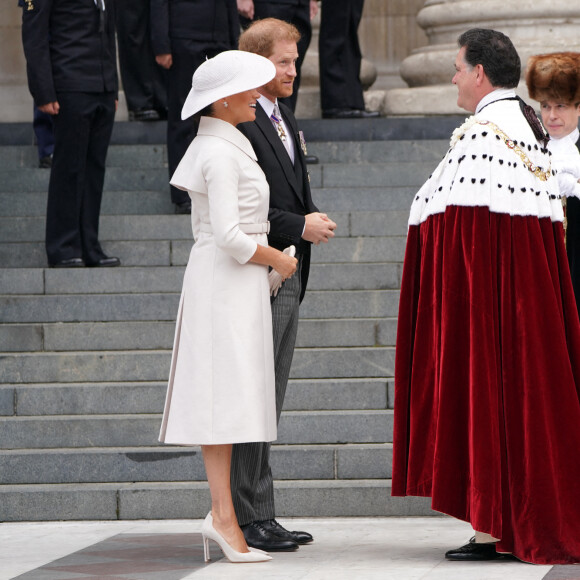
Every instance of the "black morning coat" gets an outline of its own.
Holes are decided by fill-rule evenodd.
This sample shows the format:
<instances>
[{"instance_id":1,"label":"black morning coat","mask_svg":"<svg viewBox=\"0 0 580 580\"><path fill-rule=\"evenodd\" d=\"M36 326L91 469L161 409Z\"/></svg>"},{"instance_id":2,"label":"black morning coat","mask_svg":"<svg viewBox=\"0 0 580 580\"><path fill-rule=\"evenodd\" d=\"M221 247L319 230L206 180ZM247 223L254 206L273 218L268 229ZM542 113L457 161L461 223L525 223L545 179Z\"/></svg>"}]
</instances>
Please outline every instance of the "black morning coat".
<instances>
[{"instance_id":1,"label":"black morning coat","mask_svg":"<svg viewBox=\"0 0 580 580\"><path fill-rule=\"evenodd\" d=\"M238 125L238 129L250 140L258 159L258 163L264 172L270 188L270 208L269 212L270 230L268 237L269 244L281 251L290 245L295 245L298 252L302 254L301 285L300 301L304 298L309 273L311 244L301 238L305 222L304 215L318 211L312 200L307 168L295 118L290 109L283 104L279 103L281 113L294 138L295 162L294 167L289 156L272 123L260 105L256 106L256 121Z\"/></svg>"},{"instance_id":2,"label":"black morning coat","mask_svg":"<svg viewBox=\"0 0 580 580\"><path fill-rule=\"evenodd\" d=\"M85 92L98 93L118 91L113 0L105 0L105 11L101 12L92 0L24 0L22 24L22 37L27 66L29 88L37 107L57 100L56 92Z\"/></svg>"}]
</instances>

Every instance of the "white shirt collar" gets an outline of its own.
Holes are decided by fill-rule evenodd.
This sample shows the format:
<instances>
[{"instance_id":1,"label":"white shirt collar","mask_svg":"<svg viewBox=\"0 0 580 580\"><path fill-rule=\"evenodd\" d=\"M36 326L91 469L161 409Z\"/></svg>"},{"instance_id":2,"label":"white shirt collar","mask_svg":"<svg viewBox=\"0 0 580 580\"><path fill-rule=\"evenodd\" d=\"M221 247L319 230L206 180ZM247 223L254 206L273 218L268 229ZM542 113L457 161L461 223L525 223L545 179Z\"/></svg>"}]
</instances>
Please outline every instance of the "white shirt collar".
<instances>
[{"instance_id":1,"label":"white shirt collar","mask_svg":"<svg viewBox=\"0 0 580 580\"><path fill-rule=\"evenodd\" d=\"M269 118L271 116L274 110L275 105L277 104L277 100L273 102L265 96L261 95L258 100L258 101Z\"/></svg>"},{"instance_id":2,"label":"white shirt collar","mask_svg":"<svg viewBox=\"0 0 580 580\"><path fill-rule=\"evenodd\" d=\"M580 137L580 130L577 128L575 128L571 133L566 136L569 139L575 144L578 140Z\"/></svg>"},{"instance_id":3,"label":"white shirt collar","mask_svg":"<svg viewBox=\"0 0 580 580\"><path fill-rule=\"evenodd\" d=\"M516 97L516 92L512 89L507 89L499 88L501 89L496 89L481 99L477 106L476 110L476 114L480 112L483 107L489 104L498 100L512 98Z\"/></svg>"},{"instance_id":4,"label":"white shirt collar","mask_svg":"<svg viewBox=\"0 0 580 580\"><path fill-rule=\"evenodd\" d=\"M560 137L551 137L549 143L549 148L556 148L559 150L566 147L569 144L575 145L580 135L580 130L577 128L567 135Z\"/></svg>"}]
</instances>

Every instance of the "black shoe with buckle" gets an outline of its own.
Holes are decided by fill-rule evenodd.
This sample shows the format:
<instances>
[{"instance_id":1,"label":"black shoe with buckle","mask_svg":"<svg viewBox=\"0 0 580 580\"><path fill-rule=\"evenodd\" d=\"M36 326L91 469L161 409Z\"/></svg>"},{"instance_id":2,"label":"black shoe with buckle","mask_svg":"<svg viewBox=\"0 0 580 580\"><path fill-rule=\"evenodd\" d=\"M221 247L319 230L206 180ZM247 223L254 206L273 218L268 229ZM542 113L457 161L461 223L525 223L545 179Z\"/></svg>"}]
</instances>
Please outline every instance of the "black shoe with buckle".
<instances>
[{"instance_id":1,"label":"black shoe with buckle","mask_svg":"<svg viewBox=\"0 0 580 580\"><path fill-rule=\"evenodd\" d=\"M294 541L289 539L285 539L266 529L261 522L254 522L241 526L241 528L248 546L269 552L273 552L277 551L281 552L294 551L298 549L298 544Z\"/></svg>"},{"instance_id":2,"label":"black shoe with buckle","mask_svg":"<svg viewBox=\"0 0 580 580\"><path fill-rule=\"evenodd\" d=\"M445 553L445 558L449 560L464 561L485 561L501 559L513 559L512 554L504 554L496 552L496 543L475 543L475 537L472 537L468 544L455 549L450 550Z\"/></svg>"},{"instance_id":3,"label":"black shoe with buckle","mask_svg":"<svg viewBox=\"0 0 580 580\"><path fill-rule=\"evenodd\" d=\"M288 539L293 541L300 545L304 545L313 541L313 536L307 532L299 531L288 531L274 519L256 522L262 526L262 527L283 539Z\"/></svg>"}]
</instances>

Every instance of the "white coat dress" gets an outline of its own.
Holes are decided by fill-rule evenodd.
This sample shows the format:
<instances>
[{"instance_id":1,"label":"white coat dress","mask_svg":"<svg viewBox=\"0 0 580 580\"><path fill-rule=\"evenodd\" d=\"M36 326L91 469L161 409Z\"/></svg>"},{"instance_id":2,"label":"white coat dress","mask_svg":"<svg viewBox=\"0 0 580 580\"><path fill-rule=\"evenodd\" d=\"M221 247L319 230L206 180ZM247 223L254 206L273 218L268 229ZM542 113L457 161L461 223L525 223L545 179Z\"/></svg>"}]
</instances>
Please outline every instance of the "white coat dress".
<instances>
[{"instance_id":1,"label":"white coat dress","mask_svg":"<svg viewBox=\"0 0 580 580\"><path fill-rule=\"evenodd\" d=\"M259 244L267 246L267 233L249 234L243 232L247 224L265 224L268 218L269 188L250 142L233 125L215 118L202 117L198 133L172 177L171 184L187 191L192 199L192 224L195 243L192 249L185 274L178 316L168 388L160 435L160 442L182 445L222 444L276 440L276 418L272 326L267 267L249 262Z\"/></svg>"}]
</instances>

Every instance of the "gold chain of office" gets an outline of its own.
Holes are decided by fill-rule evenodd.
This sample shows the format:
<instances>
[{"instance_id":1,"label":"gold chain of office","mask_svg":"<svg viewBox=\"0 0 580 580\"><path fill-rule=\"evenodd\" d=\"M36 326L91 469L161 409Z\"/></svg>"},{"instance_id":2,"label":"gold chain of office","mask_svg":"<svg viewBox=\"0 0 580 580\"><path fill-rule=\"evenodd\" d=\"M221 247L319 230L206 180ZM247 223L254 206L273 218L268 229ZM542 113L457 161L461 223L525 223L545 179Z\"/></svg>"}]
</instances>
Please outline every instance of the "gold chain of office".
<instances>
[{"instance_id":1,"label":"gold chain of office","mask_svg":"<svg viewBox=\"0 0 580 580\"><path fill-rule=\"evenodd\" d=\"M529 171L542 181L547 181L551 175L551 160L547 170L545 170L541 167L536 165L530 160L525 151L520 148L516 142L512 140L496 125L492 122L483 120L478 122L478 124L488 126L501 138L508 148L514 151L520 158Z\"/></svg>"}]
</instances>

